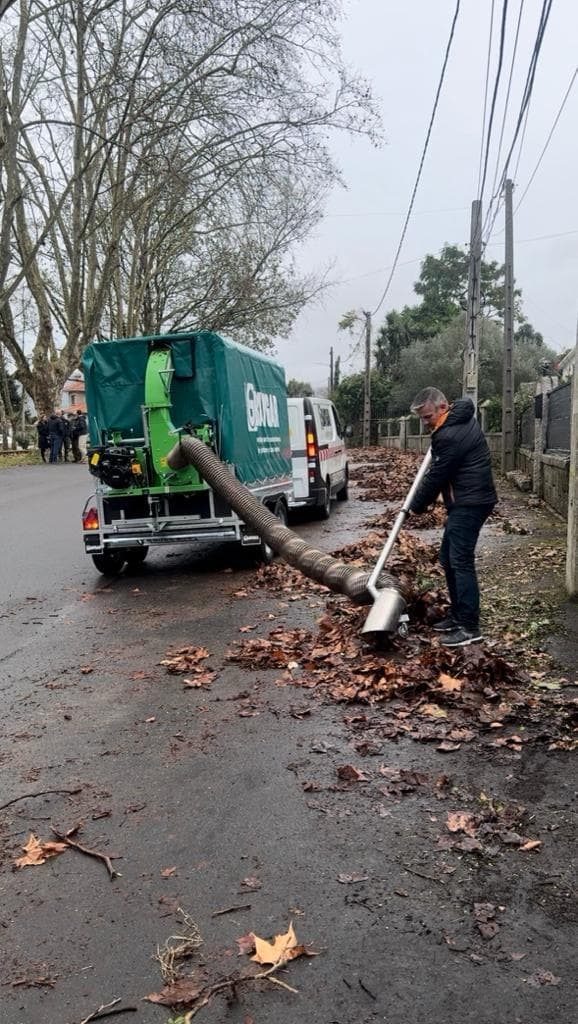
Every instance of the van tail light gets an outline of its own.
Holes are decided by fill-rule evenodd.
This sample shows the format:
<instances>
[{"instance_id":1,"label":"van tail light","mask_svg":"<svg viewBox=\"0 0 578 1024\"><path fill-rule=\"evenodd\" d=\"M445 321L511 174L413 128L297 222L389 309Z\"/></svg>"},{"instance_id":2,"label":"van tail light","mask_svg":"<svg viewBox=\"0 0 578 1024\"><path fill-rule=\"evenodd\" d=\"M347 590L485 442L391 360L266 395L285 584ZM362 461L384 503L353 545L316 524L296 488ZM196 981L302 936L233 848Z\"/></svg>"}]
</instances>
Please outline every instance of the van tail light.
<instances>
[{"instance_id":1,"label":"van tail light","mask_svg":"<svg viewBox=\"0 0 578 1024\"><path fill-rule=\"evenodd\" d=\"M309 458L316 458L318 453L317 452L317 446L315 440L315 435L311 432L307 432L307 454Z\"/></svg>"},{"instance_id":2,"label":"van tail light","mask_svg":"<svg viewBox=\"0 0 578 1024\"><path fill-rule=\"evenodd\" d=\"M96 507L92 506L83 515L82 521L84 530L99 530L99 516Z\"/></svg>"}]
</instances>

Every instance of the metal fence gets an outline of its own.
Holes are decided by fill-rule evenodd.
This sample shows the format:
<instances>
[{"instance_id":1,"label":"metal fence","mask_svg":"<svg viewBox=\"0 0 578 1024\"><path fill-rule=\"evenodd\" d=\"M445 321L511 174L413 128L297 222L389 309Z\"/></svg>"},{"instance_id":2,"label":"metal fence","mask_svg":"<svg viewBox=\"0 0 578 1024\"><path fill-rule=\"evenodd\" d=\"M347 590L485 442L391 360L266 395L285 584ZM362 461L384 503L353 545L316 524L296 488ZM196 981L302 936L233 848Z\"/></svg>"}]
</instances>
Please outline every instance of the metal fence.
<instances>
[{"instance_id":1,"label":"metal fence","mask_svg":"<svg viewBox=\"0 0 578 1024\"><path fill-rule=\"evenodd\" d=\"M571 397L572 387L571 382L567 382L554 389L548 395L547 449L551 450L570 451L571 417Z\"/></svg>"}]
</instances>

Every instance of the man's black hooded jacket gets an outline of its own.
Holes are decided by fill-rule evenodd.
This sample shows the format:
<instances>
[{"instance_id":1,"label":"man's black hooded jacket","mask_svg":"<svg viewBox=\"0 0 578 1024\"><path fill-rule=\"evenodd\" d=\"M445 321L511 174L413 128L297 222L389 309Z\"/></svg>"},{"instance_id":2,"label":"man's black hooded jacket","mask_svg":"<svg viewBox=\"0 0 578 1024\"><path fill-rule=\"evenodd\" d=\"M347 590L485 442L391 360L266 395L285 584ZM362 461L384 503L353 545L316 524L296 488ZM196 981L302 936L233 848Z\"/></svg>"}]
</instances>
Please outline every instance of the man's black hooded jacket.
<instances>
[{"instance_id":1,"label":"man's black hooded jacket","mask_svg":"<svg viewBox=\"0 0 578 1024\"><path fill-rule=\"evenodd\" d=\"M433 431L431 438L432 464L411 504L411 512L421 513L433 503L441 492L447 509L453 506L494 506L497 498L492 476L490 454L487 442L477 421L473 403L468 397L456 401L451 407L447 417L440 427Z\"/></svg>"}]
</instances>

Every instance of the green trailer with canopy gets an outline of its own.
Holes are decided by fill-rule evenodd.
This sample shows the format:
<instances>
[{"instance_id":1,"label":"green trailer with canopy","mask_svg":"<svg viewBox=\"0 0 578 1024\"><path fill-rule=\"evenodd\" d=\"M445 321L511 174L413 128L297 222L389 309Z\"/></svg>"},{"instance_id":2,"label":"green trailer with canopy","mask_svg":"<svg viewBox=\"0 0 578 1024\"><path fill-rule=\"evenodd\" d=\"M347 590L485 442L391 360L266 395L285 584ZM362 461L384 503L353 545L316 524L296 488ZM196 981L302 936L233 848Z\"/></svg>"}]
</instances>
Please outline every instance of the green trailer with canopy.
<instances>
[{"instance_id":1,"label":"green trailer with canopy","mask_svg":"<svg viewBox=\"0 0 578 1024\"><path fill-rule=\"evenodd\" d=\"M273 554L189 465L175 472L167 465L167 455L182 436L195 435L213 447L222 463L275 514L285 520L292 495L292 469L284 368L267 356L208 331L191 332L95 342L86 348L81 362L85 381L90 446L87 454L90 472L96 478L96 494L88 500L83 513L84 546L102 573L117 573L125 563L142 563L151 545L186 544L208 538L251 546L259 557L268 560Z\"/></svg>"}]
</instances>

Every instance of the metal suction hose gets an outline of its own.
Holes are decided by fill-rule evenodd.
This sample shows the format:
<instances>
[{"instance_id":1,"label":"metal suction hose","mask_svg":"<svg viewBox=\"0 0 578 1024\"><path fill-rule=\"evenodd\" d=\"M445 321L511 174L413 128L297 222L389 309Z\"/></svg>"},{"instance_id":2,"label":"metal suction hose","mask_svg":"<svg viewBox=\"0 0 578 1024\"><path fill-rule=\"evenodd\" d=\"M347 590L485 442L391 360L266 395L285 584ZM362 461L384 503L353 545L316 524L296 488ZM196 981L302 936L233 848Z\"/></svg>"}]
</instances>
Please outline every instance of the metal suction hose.
<instances>
[{"instance_id":1,"label":"metal suction hose","mask_svg":"<svg viewBox=\"0 0 578 1024\"><path fill-rule=\"evenodd\" d=\"M253 529L284 561L300 570L303 574L336 592L344 594L356 603L367 605L372 599L367 587L371 573L343 564L329 554L313 548L280 522L278 518L241 483L235 478L229 468L220 462L213 450L197 437L186 436L168 454L167 461L170 468L176 471L190 464L194 466L206 482L230 505L245 524ZM405 597L402 587L398 580L389 574L382 572L377 582L380 589L386 587L394 588Z\"/></svg>"}]
</instances>

